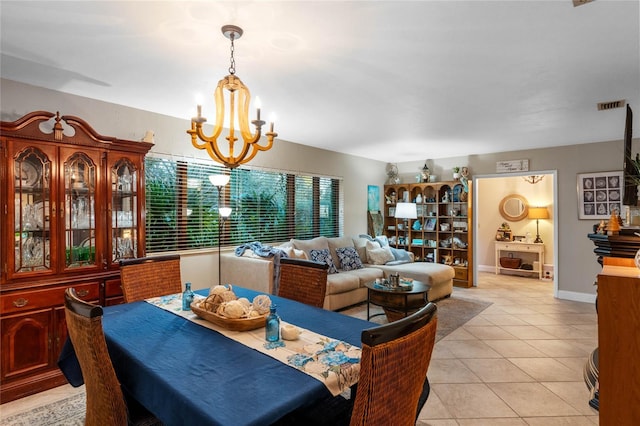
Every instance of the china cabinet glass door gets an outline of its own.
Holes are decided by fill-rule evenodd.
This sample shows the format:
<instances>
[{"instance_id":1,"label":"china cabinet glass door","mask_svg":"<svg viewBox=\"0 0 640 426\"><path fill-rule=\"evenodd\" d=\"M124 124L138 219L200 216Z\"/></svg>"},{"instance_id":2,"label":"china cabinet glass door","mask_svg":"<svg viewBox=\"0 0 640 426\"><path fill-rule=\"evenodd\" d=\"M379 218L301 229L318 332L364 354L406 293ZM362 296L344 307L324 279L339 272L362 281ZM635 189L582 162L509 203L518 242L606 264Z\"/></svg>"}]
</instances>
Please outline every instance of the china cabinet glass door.
<instances>
[{"instance_id":1,"label":"china cabinet glass door","mask_svg":"<svg viewBox=\"0 0 640 426\"><path fill-rule=\"evenodd\" d=\"M96 265L96 190L97 168L92 159L84 153L78 152L71 155L63 164L65 198L64 202L65 210L64 222L65 234L65 268L76 268Z\"/></svg>"},{"instance_id":2,"label":"china cabinet glass door","mask_svg":"<svg viewBox=\"0 0 640 426\"><path fill-rule=\"evenodd\" d=\"M51 162L49 157L40 150L34 147L30 147L17 154L14 158L14 245L15 253L13 273L21 273L51 271L51 211Z\"/></svg>"},{"instance_id":3,"label":"china cabinet glass door","mask_svg":"<svg viewBox=\"0 0 640 426\"><path fill-rule=\"evenodd\" d=\"M133 258L137 256L137 243L138 239L137 230L137 218L138 214L137 209L137 202L138 174L133 164L128 159L121 159L115 163L110 172L111 178L112 200L111 198L112 231L111 240L112 263L116 263L119 259Z\"/></svg>"}]
</instances>

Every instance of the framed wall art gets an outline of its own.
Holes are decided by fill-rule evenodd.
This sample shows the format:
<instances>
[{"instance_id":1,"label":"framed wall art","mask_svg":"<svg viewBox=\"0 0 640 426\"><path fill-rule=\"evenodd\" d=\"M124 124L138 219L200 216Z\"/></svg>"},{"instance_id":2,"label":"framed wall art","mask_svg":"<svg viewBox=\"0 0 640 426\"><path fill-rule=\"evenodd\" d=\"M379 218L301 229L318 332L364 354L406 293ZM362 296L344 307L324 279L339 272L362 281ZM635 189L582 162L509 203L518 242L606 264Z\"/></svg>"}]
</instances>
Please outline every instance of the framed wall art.
<instances>
[{"instance_id":1,"label":"framed wall art","mask_svg":"<svg viewBox=\"0 0 640 426\"><path fill-rule=\"evenodd\" d=\"M380 191L379 186L372 185L368 185L367 191L367 195L368 211L380 211Z\"/></svg>"},{"instance_id":2,"label":"framed wall art","mask_svg":"<svg viewBox=\"0 0 640 426\"><path fill-rule=\"evenodd\" d=\"M621 212L624 182L622 171L613 171L609 172L585 173L577 174L578 212L579 219L605 219L609 218L614 210Z\"/></svg>"}]
</instances>

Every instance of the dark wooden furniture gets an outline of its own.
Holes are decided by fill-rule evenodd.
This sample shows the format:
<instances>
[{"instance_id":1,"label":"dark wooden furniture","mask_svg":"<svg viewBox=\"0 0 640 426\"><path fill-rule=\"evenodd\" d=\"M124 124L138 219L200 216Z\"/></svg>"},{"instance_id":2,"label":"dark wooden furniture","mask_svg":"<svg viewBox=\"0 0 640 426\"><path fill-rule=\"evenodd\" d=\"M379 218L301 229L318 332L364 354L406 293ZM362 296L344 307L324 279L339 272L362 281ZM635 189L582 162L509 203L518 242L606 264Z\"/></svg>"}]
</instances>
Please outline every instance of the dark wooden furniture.
<instances>
[{"instance_id":1,"label":"dark wooden furniture","mask_svg":"<svg viewBox=\"0 0 640 426\"><path fill-rule=\"evenodd\" d=\"M605 264L603 270L598 276L598 343L599 420L601 425L635 425L640 424L640 366L638 362L640 358L640 271L637 267L613 266Z\"/></svg>"},{"instance_id":2,"label":"dark wooden furniture","mask_svg":"<svg viewBox=\"0 0 640 426\"><path fill-rule=\"evenodd\" d=\"M178 293L182 292L182 286L180 264L180 255L169 255L167 256L162 256L120 260L120 265L121 283L125 302L129 303L154 297Z\"/></svg>"},{"instance_id":3,"label":"dark wooden furniture","mask_svg":"<svg viewBox=\"0 0 640 426\"><path fill-rule=\"evenodd\" d=\"M417 311L428 303L427 297L430 286L419 281L414 280L412 283L412 288L408 290L383 286L374 282L370 282L365 284L368 290L367 303L367 318L368 320L375 316L380 314L370 315L370 305L373 304L382 307L390 323L391 322L406 317L411 313Z\"/></svg>"},{"instance_id":4,"label":"dark wooden furniture","mask_svg":"<svg viewBox=\"0 0 640 426\"><path fill-rule=\"evenodd\" d=\"M300 259L282 258L280 261L280 274L278 288L278 296L293 300L313 306L323 308L326 291L328 265L324 263Z\"/></svg>"},{"instance_id":5,"label":"dark wooden furniture","mask_svg":"<svg viewBox=\"0 0 640 426\"><path fill-rule=\"evenodd\" d=\"M123 258L144 256L144 156L153 144L135 141L128 141L100 135L81 119L37 110L13 122L0 122L0 148L3 154L0 160L0 201L2 220L0 259L0 325L2 338L0 399L2 403L66 383L56 365L56 360L67 335L64 317L64 290L72 286L83 300L109 305L123 302L117 261Z\"/></svg>"},{"instance_id":6,"label":"dark wooden furniture","mask_svg":"<svg viewBox=\"0 0 640 426\"><path fill-rule=\"evenodd\" d=\"M465 192L461 181L445 181L438 182L385 185L384 233L390 238L395 237L396 244L392 244L397 248L403 248L414 253L417 260L439 263L449 262L455 271L454 285L460 287L473 287L472 246L472 197L470 183L469 192ZM396 203L404 200L416 203L418 217L408 221L408 227L404 230L404 220L395 218Z\"/></svg>"},{"instance_id":7,"label":"dark wooden furniture","mask_svg":"<svg viewBox=\"0 0 640 426\"><path fill-rule=\"evenodd\" d=\"M78 298L76 291L72 288L68 288L65 292L65 318L68 331L85 380L86 392L86 412L85 425L89 426L118 425L144 425L161 424L158 420L135 401L127 402L118 380L110 358L102 326L103 309L99 306L90 304Z\"/></svg>"}]
</instances>

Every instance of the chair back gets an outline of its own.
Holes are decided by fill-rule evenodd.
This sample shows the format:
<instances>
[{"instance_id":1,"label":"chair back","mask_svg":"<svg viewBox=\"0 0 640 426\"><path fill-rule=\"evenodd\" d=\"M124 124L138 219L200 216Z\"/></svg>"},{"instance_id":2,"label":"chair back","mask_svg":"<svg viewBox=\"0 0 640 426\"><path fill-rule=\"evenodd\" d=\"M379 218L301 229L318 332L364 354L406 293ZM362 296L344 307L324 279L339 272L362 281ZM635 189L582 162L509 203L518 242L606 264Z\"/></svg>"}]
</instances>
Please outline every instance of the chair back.
<instances>
[{"instance_id":1,"label":"chair back","mask_svg":"<svg viewBox=\"0 0 640 426\"><path fill-rule=\"evenodd\" d=\"M102 316L103 312L100 306L92 305L79 299L73 288L68 288L65 292L65 316L68 333L72 343L81 368L85 384L86 394L86 414L85 425L89 426L118 425L127 425L127 408L123 394L108 352L102 326Z\"/></svg>"},{"instance_id":2,"label":"chair back","mask_svg":"<svg viewBox=\"0 0 640 426\"><path fill-rule=\"evenodd\" d=\"M437 322L437 309L434 303L429 303L417 312L401 320L388 324L364 330L361 337L362 347L360 375L352 413L350 425L375 425L390 424L402 426L415 424L419 408L426 400L421 398L424 385L428 386L426 376L435 342Z\"/></svg>"},{"instance_id":3,"label":"chair back","mask_svg":"<svg viewBox=\"0 0 640 426\"><path fill-rule=\"evenodd\" d=\"M278 296L321 308L324 306L324 301L326 292L328 264L302 259L280 258L280 274L278 290Z\"/></svg>"},{"instance_id":4,"label":"chair back","mask_svg":"<svg viewBox=\"0 0 640 426\"><path fill-rule=\"evenodd\" d=\"M133 302L159 296L178 293L182 292L182 284L180 268L180 255L163 256L121 260L120 263L120 273L124 299L126 303Z\"/></svg>"}]
</instances>

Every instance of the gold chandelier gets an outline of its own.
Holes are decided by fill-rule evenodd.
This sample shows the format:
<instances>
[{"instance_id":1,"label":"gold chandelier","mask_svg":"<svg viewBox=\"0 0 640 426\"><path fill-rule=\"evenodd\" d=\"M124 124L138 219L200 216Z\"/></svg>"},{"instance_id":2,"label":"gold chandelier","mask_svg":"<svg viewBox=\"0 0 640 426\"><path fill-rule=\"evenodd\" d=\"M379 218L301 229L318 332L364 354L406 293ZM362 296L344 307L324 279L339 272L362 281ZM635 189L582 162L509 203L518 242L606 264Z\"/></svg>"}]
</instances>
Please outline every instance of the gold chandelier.
<instances>
[{"instance_id":1,"label":"gold chandelier","mask_svg":"<svg viewBox=\"0 0 640 426\"><path fill-rule=\"evenodd\" d=\"M255 133L252 133L249 127L249 117L250 91L235 74L234 41L242 37L243 31L240 27L233 25L224 25L221 30L224 36L231 40L229 75L220 80L215 91L216 119L213 133L210 137L204 134L202 127L207 120L201 114L201 105L197 105L197 116L191 119L191 129L187 131L191 136L193 146L198 149L205 149L213 160L233 169L252 160L259 151L266 151L272 148L274 138L278 135L274 131L274 123L271 119L269 132L265 134L267 141L267 145L260 145L261 129L265 122L260 119L260 105L256 105L257 119L250 121L255 127ZM225 94L224 90L228 90L229 108L229 135L219 143L226 144L224 148L219 145L218 139L223 129L225 114ZM238 122L242 145L236 156L235 143L239 140L235 135L235 129L236 113Z\"/></svg>"}]
</instances>

